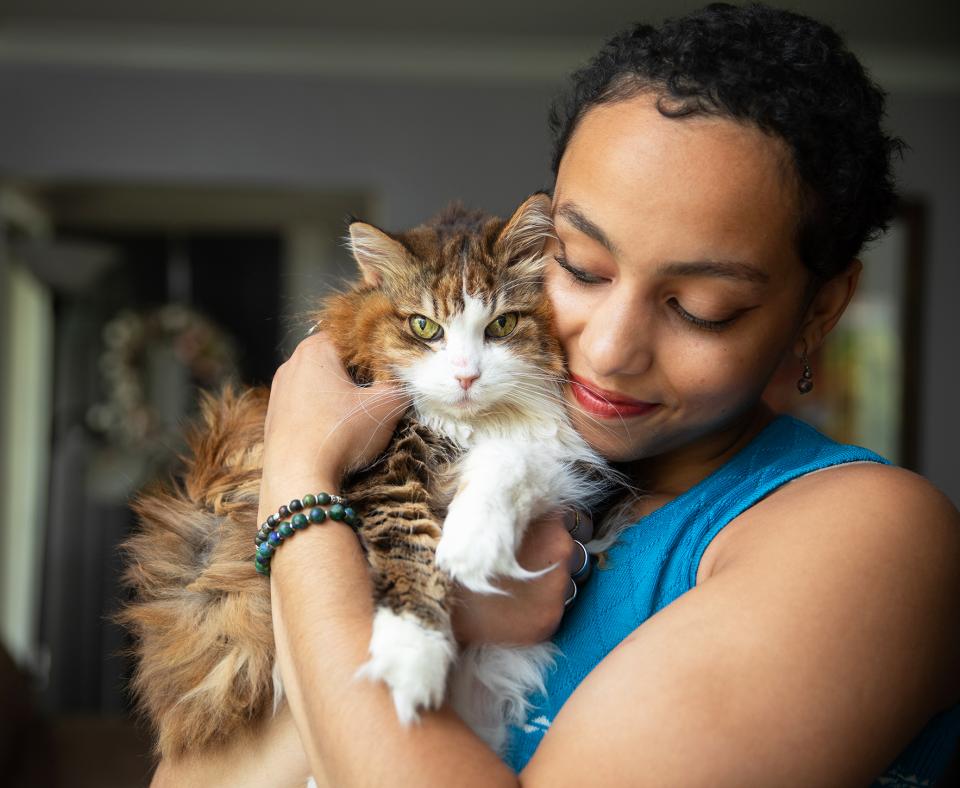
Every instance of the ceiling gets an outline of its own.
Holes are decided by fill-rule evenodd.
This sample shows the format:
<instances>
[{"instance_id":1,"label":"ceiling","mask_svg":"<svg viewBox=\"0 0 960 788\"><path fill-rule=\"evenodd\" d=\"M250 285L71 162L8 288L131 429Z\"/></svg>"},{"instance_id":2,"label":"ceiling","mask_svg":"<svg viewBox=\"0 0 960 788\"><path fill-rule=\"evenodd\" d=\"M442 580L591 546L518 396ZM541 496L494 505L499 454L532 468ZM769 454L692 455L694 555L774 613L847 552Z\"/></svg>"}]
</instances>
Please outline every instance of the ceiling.
<instances>
[{"instance_id":1,"label":"ceiling","mask_svg":"<svg viewBox=\"0 0 960 788\"><path fill-rule=\"evenodd\" d=\"M704 6L704 0L489 0L478 2L446 0L223 0L0 0L0 65L89 66L251 74L312 74L335 78L387 80L404 82L555 83L594 53L603 38L639 20L654 23ZM841 33L875 79L889 90L960 94L960 0L783 0L782 6L830 23Z\"/></svg>"},{"instance_id":2,"label":"ceiling","mask_svg":"<svg viewBox=\"0 0 960 788\"><path fill-rule=\"evenodd\" d=\"M147 3L128 0L4 0L0 5L0 26L142 25L150 24L241 30L286 29L427 35L479 36L488 35L595 37L606 35L636 20L657 20L703 6L703 2L686 0L553 0L544 3L531 0L485 0L481 2L454 2L450 0L365 0L358 2L311 0L168 0ZM956 54L960 37L960 4L955 0L786 0L781 5L829 22L860 45L893 50L920 49Z\"/></svg>"}]
</instances>

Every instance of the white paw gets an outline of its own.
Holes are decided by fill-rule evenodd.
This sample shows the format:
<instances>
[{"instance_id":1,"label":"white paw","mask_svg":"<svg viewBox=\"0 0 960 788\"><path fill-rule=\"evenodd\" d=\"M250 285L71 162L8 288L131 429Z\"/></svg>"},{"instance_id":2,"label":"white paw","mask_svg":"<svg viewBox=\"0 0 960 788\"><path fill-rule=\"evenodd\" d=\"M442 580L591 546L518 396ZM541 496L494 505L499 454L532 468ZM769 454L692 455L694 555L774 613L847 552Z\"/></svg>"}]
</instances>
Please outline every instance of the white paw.
<instances>
[{"instance_id":1,"label":"white paw","mask_svg":"<svg viewBox=\"0 0 960 788\"><path fill-rule=\"evenodd\" d=\"M384 682L389 686L400 722L405 725L419 721L419 710L439 707L443 700L447 675L454 656L454 646L443 633L427 628L412 614L397 614L388 608L380 607L375 615L369 651L372 658L356 671L355 677Z\"/></svg>"},{"instance_id":2,"label":"white paw","mask_svg":"<svg viewBox=\"0 0 960 788\"><path fill-rule=\"evenodd\" d=\"M435 559L437 566L466 588L479 593L506 593L491 583L495 576L505 576L520 579L532 579L538 577L554 567L532 572L520 566L514 555L517 539L515 518L490 506L474 505L468 496L461 493L451 502L436 551Z\"/></svg>"}]
</instances>

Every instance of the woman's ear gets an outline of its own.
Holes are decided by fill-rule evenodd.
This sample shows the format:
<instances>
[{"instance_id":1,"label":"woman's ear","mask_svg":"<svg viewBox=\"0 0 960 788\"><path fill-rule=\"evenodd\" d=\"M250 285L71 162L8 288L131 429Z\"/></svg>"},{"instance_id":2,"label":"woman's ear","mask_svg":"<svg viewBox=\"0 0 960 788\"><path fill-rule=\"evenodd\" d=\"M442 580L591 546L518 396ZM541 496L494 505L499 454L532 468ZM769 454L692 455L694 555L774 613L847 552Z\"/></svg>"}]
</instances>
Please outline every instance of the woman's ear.
<instances>
[{"instance_id":1,"label":"woman's ear","mask_svg":"<svg viewBox=\"0 0 960 788\"><path fill-rule=\"evenodd\" d=\"M823 283L818 290L807 309L795 350L796 357L800 357L804 351L812 355L820 346L841 317L855 292L863 266L861 260L854 258L845 270Z\"/></svg>"}]
</instances>

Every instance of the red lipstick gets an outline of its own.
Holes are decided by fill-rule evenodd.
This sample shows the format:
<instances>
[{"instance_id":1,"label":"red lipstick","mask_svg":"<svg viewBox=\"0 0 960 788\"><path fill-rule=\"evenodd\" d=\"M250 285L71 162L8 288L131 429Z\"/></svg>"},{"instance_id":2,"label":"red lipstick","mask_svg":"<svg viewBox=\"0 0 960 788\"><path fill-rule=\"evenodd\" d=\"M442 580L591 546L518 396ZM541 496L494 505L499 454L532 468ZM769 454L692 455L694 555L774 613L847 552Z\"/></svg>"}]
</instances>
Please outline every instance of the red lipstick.
<instances>
[{"instance_id":1,"label":"red lipstick","mask_svg":"<svg viewBox=\"0 0 960 788\"><path fill-rule=\"evenodd\" d=\"M592 415L603 418L626 418L640 416L650 412L657 407L657 403L649 403L633 399L616 392L602 389L589 381L571 373L571 389L574 396L583 409Z\"/></svg>"}]
</instances>

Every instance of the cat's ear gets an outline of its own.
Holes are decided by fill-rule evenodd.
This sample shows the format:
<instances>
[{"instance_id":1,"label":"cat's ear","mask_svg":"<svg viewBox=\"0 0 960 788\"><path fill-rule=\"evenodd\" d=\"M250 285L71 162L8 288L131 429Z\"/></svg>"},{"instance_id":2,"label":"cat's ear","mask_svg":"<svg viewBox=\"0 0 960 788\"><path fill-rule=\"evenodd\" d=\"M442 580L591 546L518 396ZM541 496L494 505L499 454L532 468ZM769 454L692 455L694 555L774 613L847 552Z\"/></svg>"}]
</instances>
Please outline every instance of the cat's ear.
<instances>
[{"instance_id":1,"label":"cat's ear","mask_svg":"<svg viewBox=\"0 0 960 788\"><path fill-rule=\"evenodd\" d=\"M538 257L546 241L553 233L553 224L550 211L551 201L547 194L540 192L529 197L515 212L502 229L495 243L494 250L498 257L506 260L508 265L524 262L531 262Z\"/></svg>"},{"instance_id":2,"label":"cat's ear","mask_svg":"<svg viewBox=\"0 0 960 788\"><path fill-rule=\"evenodd\" d=\"M391 278L408 258L408 251L403 244L372 225L358 221L352 221L349 226L349 248L362 274L364 282L373 287L380 287L385 278Z\"/></svg>"}]
</instances>

